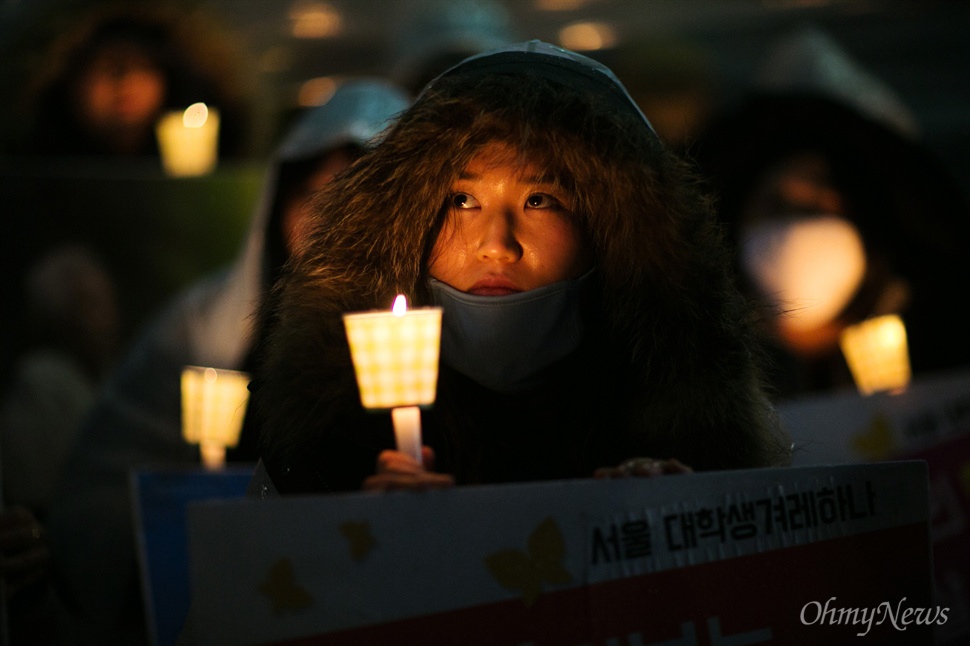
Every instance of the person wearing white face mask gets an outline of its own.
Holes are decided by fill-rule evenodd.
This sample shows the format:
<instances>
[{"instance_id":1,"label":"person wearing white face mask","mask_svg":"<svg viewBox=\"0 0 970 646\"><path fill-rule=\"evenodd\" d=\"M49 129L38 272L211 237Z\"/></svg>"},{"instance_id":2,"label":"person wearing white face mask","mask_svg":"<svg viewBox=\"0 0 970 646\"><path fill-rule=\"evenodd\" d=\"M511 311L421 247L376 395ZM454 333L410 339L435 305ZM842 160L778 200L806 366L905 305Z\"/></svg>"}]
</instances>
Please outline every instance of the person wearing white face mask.
<instances>
[{"instance_id":1,"label":"person wearing white face mask","mask_svg":"<svg viewBox=\"0 0 970 646\"><path fill-rule=\"evenodd\" d=\"M669 473L785 464L789 450L761 384L758 343L745 304L732 279L727 252L709 206L686 165L663 147L650 125L611 71L590 59L534 40L469 58L434 80L379 144L315 200L306 247L260 314L274 322L253 377L251 408L259 417L264 446L253 489L265 495L357 490L416 489L468 484ZM421 463L395 450L390 418L362 410L342 320L345 312L388 308L396 293L404 293L413 306L439 304L443 309L441 360L436 403L422 414L424 449Z\"/></svg>"},{"instance_id":2,"label":"person wearing white face mask","mask_svg":"<svg viewBox=\"0 0 970 646\"><path fill-rule=\"evenodd\" d=\"M963 258L970 236L970 205L943 165L919 141L912 116L891 90L867 73L824 33L809 28L784 39L769 54L766 65L746 99L714 120L692 151L718 197L719 212L736 250L743 288L766 305L765 326L774 339L771 383L777 399L855 389L854 380L840 348L840 336L847 327L882 315L897 314L905 325L913 377L970 366L970 345L963 341L964 326L953 313L953 287L970 281L970 267Z\"/></svg>"},{"instance_id":3,"label":"person wearing white face mask","mask_svg":"<svg viewBox=\"0 0 970 646\"><path fill-rule=\"evenodd\" d=\"M797 352L810 356L836 342L840 327L833 323L862 286L867 269L867 252L858 228L846 215L844 200L833 185L825 158L817 154L794 155L769 171L747 200L739 233L740 257L744 273L771 304L776 320L776 334Z\"/></svg>"}]
</instances>

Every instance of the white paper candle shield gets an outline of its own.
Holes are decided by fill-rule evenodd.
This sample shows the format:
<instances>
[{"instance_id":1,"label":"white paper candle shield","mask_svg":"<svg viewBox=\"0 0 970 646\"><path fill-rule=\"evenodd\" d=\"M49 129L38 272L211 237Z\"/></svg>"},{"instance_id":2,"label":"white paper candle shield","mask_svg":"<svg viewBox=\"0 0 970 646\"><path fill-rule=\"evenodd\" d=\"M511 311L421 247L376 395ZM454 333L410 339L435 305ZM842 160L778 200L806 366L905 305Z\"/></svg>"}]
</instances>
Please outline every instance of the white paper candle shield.
<instances>
[{"instance_id":1,"label":"white paper candle shield","mask_svg":"<svg viewBox=\"0 0 970 646\"><path fill-rule=\"evenodd\" d=\"M419 406L433 404L436 395L441 327L441 308L420 308L407 310L402 316L389 311L346 314L343 318L351 351L362 404L366 409L388 409L404 406Z\"/></svg>"},{"instance_id":2,"label":"white paper candle shield","mask_svg":"<svg viewBox=\"0 0 970 646\"><path fill-rule=\"evenodd\" d=\"M204 103L197 103L190 106L184 111L175 111L167 113L160 118L156 126L156 131L163 167L167 174L173 176L192 176L205 175L216 167L218 156L219 115L217 109L209 108Z\"/></svg>"},{"instance_id":3,"label":"white paper candle shield","mask_svg":"<svg viewBox=\"0 0 970 646\"><path fill-rule=\"evenodd\" d=\"M199 444L204 464L211 468L220 466L225 461L225 448L236 446L239 440L249 395L248 386L251 377L244 372L195 366L185 366L181 378L182 408L182 432L186 443Z\"/></svg>"},{"instance_id":4,"label":"white paper candle shield","mask_svg":"<svg viewBox=\"0 0 970 646\"><path fill-rule=\"evenodd\" d=\"M870 319L844 329L840 339L841 348L859 391L863 394L870 394L879 391L890 391L903 389L909 383L911 376L906 330L900 317L893 314Z\"/></svg>"}]
</instances>

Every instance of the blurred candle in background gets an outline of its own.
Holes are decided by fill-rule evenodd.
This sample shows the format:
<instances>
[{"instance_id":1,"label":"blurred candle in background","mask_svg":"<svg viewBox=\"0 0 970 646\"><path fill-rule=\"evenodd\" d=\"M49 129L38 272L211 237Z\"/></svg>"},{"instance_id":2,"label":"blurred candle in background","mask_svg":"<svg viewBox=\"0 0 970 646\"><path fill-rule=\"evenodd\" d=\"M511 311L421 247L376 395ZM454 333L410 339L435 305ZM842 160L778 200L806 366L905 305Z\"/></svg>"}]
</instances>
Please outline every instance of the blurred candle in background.
<instances>
[{"instance_id":1,"label":"blurred candle in background","mask_svg":"<svg viewBox=\"0 0 970 646\"><path fill-rule=\"evenodd\" d=\"M866 320L845 329L841 334L840 343L841 348L859 391L865 395L880 391L896 391L904 389L909 383L911 376L906 330L900 317L896 315L885 315Z\"/></svg>"},{"instance_id":2,"label":"blurred candle in background","mask_svg":"<svg viewBox=\"0 0 970 646\"><path fill-rule=\"evenodd\" d=\"M208 108L204 103L195 103L182 112L178 111L169 112L161 117L156 126L156 131L163 167L167 174L173 176L196 176L208 174L216 167L218 156L219 115L217 110Z\"/></svg>"},{"instance_id":3,"label":"blurred candle in background","mask_svg":"<svg viewBox=\"0 0 970 646\"><path fill-rule=\"evenodd\" d=\"M249 395L248 386L250 377L247 373L208 367L186 366L183 370L181 380L182 404L182 433L186 442L199 445L203 463L207 469L219 469L224 465L226 448L236 446L239 440Z\"/></svg>"}]
</instances>

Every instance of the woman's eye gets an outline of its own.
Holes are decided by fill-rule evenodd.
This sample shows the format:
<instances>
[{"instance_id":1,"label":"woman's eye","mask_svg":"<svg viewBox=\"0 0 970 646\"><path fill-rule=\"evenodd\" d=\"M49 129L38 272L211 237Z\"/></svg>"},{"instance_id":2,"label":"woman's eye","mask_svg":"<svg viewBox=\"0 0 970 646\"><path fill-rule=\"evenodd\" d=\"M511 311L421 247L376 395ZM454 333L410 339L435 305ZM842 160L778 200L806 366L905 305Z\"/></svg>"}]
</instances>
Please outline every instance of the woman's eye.
<instances>
[{"instance_id":1,"label":"woman's eye","mask_svg":"<svg viewBox=\"0 0 970 646\"><path fill-rule=\"evenodd\" d=\"M479 205L476 199L471 195L467 193L457 193L452 195L450 199L452 207L458 209L467 209L478 208Z\"/></svg>"},{"instance_id":2,"label":"woman's eye","mask_svg":"<svg viewBox=\"0 0 970 646\"><path fill-rule=\"evenodd\" d=\"M553 208L559 206L559 202L553 197L550 195L539 193L529 195L526 201L526 205L530 208L541 209Z\"/></svg>"}]
</instances>

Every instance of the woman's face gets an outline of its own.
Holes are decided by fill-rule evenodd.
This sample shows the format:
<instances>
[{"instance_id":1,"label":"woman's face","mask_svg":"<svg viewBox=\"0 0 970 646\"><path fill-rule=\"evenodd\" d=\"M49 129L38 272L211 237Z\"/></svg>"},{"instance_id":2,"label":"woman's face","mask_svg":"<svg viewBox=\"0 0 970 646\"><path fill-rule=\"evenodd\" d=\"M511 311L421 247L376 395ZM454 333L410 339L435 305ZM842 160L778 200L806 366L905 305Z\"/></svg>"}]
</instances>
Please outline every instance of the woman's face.
<instances>
[{"instance_id":1,"label":"woman's face","mask_svg":"<svg viewBox=\"0 0 970 646\"><path fill-rule=\"evenodd\" d=\"M432 277L462 291L478 295L505 295L529 290L581 276L592 266L592 254L587 243L571 217L572 196L555 186L536 166L516 162L516 151L503 143L487 144L469 163L451 188L444 224L434 246L429 270Z\"/></svg>"}]
</instances>

